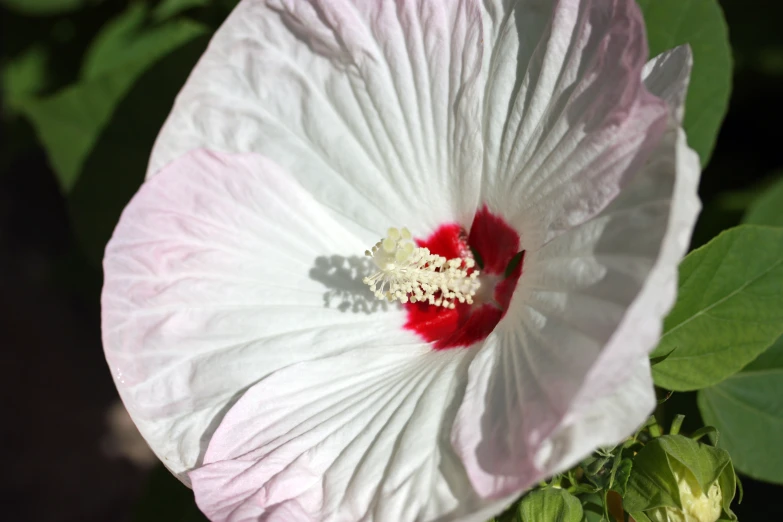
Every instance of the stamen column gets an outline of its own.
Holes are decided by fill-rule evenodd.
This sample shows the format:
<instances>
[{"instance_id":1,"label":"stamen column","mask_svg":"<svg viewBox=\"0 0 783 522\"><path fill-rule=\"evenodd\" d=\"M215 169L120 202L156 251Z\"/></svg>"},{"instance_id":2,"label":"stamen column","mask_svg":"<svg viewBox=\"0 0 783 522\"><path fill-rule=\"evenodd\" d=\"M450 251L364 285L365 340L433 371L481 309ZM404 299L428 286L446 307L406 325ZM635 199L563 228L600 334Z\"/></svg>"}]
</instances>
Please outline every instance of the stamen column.
<instances>
[{"instance_id":1,"label":"stamen column","mask_svg":"<svg viewBox=\"0 0 783 522\"><path fill-rule=\"evenodd\" d=\"M471 304L479 286L478 276L480 272L475 269L475 261L471 258L458 258L450 259L430 253L429 249L416 247L412 241L410 232L405 228L400 229L390 228L387 233L387 237L382 239L369 250L365 251L366 255L372 258L379 271L363 280L372 290L376 297L403 302L427 302L432 305L455 309L455 301Z\"/></svg>"}]
</instances>

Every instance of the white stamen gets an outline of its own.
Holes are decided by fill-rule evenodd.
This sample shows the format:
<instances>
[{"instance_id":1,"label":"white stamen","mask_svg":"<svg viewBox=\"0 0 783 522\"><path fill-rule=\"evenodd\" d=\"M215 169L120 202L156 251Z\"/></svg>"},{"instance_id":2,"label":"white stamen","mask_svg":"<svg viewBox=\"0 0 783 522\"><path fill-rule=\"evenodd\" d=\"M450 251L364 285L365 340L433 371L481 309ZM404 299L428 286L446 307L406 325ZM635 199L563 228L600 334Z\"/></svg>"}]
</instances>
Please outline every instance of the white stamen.
<instances>
[{"instance_id":1,"label":"white stamen","mask_svg":"<svg viewBox=\"0 0 783 522\"><path fill-rule=\"evenodd\" d=\"M411 241L411 234L407 228L398 229L390 228L387 233L387 237L382 239L364 254L372 258L379 271L363 280L371 289L378 299L398 300L403 303L427 302L432 305L451 309L455 308L455 302L472 304L473 298L479 287L478 270L473 270L476 262L471 258L460 258L450 259L430 253L429 249L416 247Z\"/></svg>"}]
</instances>

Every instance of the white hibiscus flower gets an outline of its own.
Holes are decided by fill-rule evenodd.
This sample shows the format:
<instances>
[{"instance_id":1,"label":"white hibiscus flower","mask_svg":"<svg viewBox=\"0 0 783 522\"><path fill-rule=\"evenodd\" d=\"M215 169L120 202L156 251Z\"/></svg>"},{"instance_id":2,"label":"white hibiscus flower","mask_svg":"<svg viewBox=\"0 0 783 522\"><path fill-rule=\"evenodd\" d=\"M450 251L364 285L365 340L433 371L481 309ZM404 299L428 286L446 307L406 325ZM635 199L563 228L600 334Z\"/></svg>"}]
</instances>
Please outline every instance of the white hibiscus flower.
<instances>
[{"instance_id":1,"label":"white hibiscus flower","mask_svg":"<svg viewBox=\"0 0 783 522\"><path fill-rule=\"evenodd\" d=\"M538 481L570 467L596 447L620 441L642 423L655 404L648 359L675 296L677 265L686 250L699 205L696 193L700 165L679 127L690 66L690 50L681 47L645 64L647 52L642 16L632 0L310 0L243 0L220 29L182 91L153 151L148 179L126 209L106 250L103 301L103 343L118 389L135 423L163 463L194 490L199 507L214 521L413 521L484 520ZM407 226L418 244L443 257L461 259L468 278L470 258L481 267L475 298L455 306L377 301L362 280L376 270L364 253L393 227ZM394 230L388 250L410 249Z\"/></svg>"}]
</instances>

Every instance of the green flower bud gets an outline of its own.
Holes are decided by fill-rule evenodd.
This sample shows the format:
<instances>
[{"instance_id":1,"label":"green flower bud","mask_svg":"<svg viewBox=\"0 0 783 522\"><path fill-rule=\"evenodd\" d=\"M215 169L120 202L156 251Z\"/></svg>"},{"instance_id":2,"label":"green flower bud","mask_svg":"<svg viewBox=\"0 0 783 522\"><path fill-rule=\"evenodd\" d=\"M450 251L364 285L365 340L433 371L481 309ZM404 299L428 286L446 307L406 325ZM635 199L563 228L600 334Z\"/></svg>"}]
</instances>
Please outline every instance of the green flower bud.
<instances>
[{"instance_id":1,"label":"green flower bud","mask_svg":"<svg viewBox=\"0 0 783 522\"><path fill-rule=\"evenodd\" d=\"M634 456L631 473L623 500L624 509L637 520L655 522L715 522L722 518L736 521L737 517L730 508L736 489L736 479L729 455L726 451L683 436L671 434L655 438L649 442Z\"/></svg>"},{"instance_id":2,"label":"green flower bud","mask_svg":"<svg viewBox=\"0 0 783 522\"><path fill-rule=\"evenodd\" d=\"M682 508L672 507L661 507L648 511L647 514L651 522L715 522L720 518L722 507L722 492L717 481L712 484L706 493L702 489L695 476L687 467L676 461L672 461L670 465L672 471L677 482Z\"/></svg>"}]
</instances>

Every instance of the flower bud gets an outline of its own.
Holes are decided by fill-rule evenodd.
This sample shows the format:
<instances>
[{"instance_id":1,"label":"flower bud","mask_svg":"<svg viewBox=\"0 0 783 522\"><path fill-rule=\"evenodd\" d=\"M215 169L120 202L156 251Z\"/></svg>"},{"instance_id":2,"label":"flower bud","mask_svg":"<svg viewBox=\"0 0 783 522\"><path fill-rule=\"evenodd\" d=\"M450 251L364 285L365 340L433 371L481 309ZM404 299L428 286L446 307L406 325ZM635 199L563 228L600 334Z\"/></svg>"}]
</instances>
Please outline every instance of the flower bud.
<instances>
[{"instance_id":1,"label":"flower bud","mask_svg":"<svg viewBox=\"0 0 783 522\"><path fill-rule=\"evenodd\" d=\"M729 454L725 450L708 445L678 434L656 437L649 442L635 455L623 503L625 510L637 520L655 522L715 522L721 519L737 521L737 517L730 508L736 489L736 478Z\"/></svg>"},{"instance_id":2,"label":"flower bud","mask_svg":"<svg viewBox=\"0 0 783 522\"><path fill-rule=\"evenodd\" d=\"M670 466L676 480L679 491L682 508L672 507L659 507L646 513L652 522L715 522L720 518L722 507L722 492L717 481L710 486L707 492L703 491L694 474L686 467L677 461L673 461Z\"/></svg>"}]
</instances>

